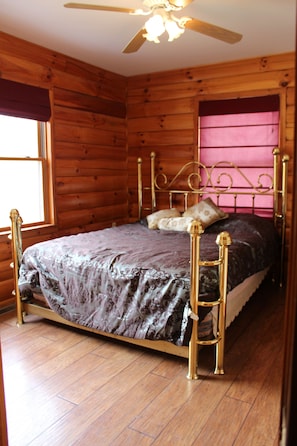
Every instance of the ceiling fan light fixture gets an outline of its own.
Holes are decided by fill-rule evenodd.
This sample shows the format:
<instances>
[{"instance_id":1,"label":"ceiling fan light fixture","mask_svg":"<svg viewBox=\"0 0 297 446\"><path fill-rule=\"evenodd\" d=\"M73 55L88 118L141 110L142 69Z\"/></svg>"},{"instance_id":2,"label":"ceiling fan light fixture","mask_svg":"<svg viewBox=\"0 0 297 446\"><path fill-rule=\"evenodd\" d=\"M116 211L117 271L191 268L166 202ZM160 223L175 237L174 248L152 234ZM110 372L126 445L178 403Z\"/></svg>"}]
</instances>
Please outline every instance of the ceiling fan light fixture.
<instances>
[{"instance_id":1,"label":"ceiling fan light fixture","mask_svg":"<svg viewBox=\"0 0 297 446\"><path fill-rule=\"evenodd\" d=\"M157 43L161 42L158 39L165 31L164 21L162 15L158 14L156 14L150 18L145 24L145 28L147 32L147 33L143 35L148 41L151 41Z\"/></svg>"},{"instance_id":2,"label":"ceiling fan light fixture","mask_svg":"<svg viewBox=\"0 0 297 446\"><path fill-rule=\"evenodd\" d=\"M178 38L184 33L185 29L184 27L181 27L177 19L173 20L172 19L168 19L165 23L165 27L169 37L168 40L170 42Z\"/></svg>"},{"instance_id":3,"label":"ceiling fan light fixture","mask_svg":"<svg viewBox=\"0 0 297 446\"><path fill-rule=\"evenodd\" d=\"M175 17L169 12L162 8L162 9L158 8L158 10L154 11L154 15L145 23L145 28L146 32L143 36L146 40L151 41L156 43L160 43L159 38L166 30L168 34L168 41L172 41L178 38L183 34L185 29L183 21L182 21Z\"/></svg>"},{"instance_id":4,"label":"ceiling fan light fixture","mask_svg":"<svg viewBox=\"0 0 297 446\"><path fill-rule=\"evenodd\" d=\"M178 18L172 14L181 10L192 3L195 0L141 0L145 9L136 9L112 6L78 3L67 3L63 5L67 8L72 8L76 9L106 11L118 13L124 13L134 15L151 15L151 17L139 30L122 50L124 54L134 53L139 50L146 40L151 42L160 43L159 38L165 31L168 33L168 41L172 41L178 38L183 34L185 30L190 30L219 40L230 44L234 44L240 41L244 37L240 34L210 23L204 22L198 19L190 17L184 17Z\"/></svg>"}]
</instances>

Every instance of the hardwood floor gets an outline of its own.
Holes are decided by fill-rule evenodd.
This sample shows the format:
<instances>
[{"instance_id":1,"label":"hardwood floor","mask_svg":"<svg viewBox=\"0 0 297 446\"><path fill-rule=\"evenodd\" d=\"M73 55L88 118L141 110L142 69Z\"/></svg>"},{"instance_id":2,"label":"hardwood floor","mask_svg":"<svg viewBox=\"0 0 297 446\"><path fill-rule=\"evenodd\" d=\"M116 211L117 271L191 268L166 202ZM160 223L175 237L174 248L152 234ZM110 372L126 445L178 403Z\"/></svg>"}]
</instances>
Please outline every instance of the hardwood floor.
<instances>
[{"instance_id":1,"label":"hardwood floor","mask_svg":"<svg viewBox=\"0 0 297 446\"><path fill-rule=\"evenodd\" d=\"M204 347L200 353L198 382L186 380L187 366L186 360L155 353L65 328L31 317L29 323L17 328L13 311L0 315L0 322L9 446L80 445L144 446L153 445L188 446L192 445L243 446L277 446L279 442L279 428L282 367L284 298L285 292L268 282L260 288L237 319L227 331L225 363L225 376L213 376L213 347Z\"/></svg>"}]
</instances>

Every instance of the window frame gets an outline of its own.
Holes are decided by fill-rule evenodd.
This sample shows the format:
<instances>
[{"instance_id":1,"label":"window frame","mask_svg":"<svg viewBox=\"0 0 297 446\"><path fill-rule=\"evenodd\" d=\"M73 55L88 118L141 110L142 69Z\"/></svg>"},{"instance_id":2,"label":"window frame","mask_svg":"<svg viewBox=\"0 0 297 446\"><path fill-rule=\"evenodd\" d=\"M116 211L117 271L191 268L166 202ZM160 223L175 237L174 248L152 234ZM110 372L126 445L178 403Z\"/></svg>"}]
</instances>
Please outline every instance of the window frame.
<instances>
[{"instance_id":1,"label":"window frame","mask_svg":"<svg viewBox=\"0 0 297 446\"><path fill-rule=\"evenodd\" d=\"M51 138L52 127L50 121L45 122L34 119L37 124L37 133L38 153L38 157L0 157L0 162L10 161L11 162L17 161L28 162L40 162L42 171L42 188L43 202L44 220L22 224L23 228L47 227L50 225L54 225L53 189L52 155ZM5 227L0 227L0 234L6 234L10 228L9 226ZM10 117L20 118L17 116L13 116L9 115ZM18 181L16 177L14 182Z\"/></svg>"},{"instance_id":2,"label":"window frame","mask_svg":"<svg viewBox=\"0 0 297 446\"><path fill-rule=\"evenodd\" d=\"M194 154L194 160L199 162L200 158L200 150L199 143L200 139L199 130L199 106L201 102L208 101L213 101L231 99L238 99L250 97L259 97L267 95L278 95L280 103L279 110L280 115L279 124L279 141L280 147L285 147L285 139L286 117L287 112L286 97L286 90L277 88L273 88L268 90L246 91L235 91L231 93L213 94L206 94L202 96L196 96L196 111L195 115L196 131L196 138L195 143L197 149Z\"/></svg>"}]
</instances>

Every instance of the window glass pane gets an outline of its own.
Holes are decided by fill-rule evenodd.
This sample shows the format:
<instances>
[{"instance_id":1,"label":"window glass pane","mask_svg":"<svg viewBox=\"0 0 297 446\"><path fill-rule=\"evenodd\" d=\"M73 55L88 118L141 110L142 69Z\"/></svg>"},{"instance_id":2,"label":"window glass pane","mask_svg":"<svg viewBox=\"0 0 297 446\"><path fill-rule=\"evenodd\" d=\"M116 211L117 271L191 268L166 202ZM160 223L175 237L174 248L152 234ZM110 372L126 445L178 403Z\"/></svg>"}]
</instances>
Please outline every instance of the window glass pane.
<instances>
[{"instance_id":1,"label":"window glass pane","mask_svg":"<svg viewBox=\"0 0 297 446\"><path fill-rule=\"evenodd\" d=\"M24 157L22 158L31 157L35 158L39 156L38 151L38 122L30 119L10 117L11 116L0 115L0 157Z\"/></svg>"},{"instance_id":2,"label":"window glass pane","mask_svg":"<svg viewBox=\"0 0 297 446\"><path fill-rule=\"evenodd\" d=\"M42 161L15 161L5 160L0 162L0 187L1 195L0 218L0 227L10 227L9 213L12 208L17 208L22 216L24 224L40 222L44 221L43 183L42 172Z\"/></svg>"}]
</instances>

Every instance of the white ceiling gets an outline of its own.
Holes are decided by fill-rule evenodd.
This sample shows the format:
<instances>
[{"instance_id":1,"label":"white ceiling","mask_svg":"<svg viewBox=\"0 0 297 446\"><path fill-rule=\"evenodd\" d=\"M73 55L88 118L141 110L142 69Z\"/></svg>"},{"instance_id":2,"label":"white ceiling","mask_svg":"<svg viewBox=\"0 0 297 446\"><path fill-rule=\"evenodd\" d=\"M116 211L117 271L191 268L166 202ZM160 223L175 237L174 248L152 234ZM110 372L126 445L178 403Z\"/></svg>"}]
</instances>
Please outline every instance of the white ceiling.
<instances>
[{"instance_id":1,"label":"white ceiling","mask_svg":"<svg viewBox=\"0 0 297 446\"><path fill-rule=\"evenodd\" d=\"M124 13L87 10L69 9L62 6L69 0L0 0L0 30L13 35L113 72L127 76L210 64L295 51L295 42L296 0L197 0L175 15L179 17L188 16L243 34L243 39L237 44L228 44L187 29L179 39L168 43L165 36L159 45L148 41L135 53L122 55L121 51L143 25L147 18L143 16L132 16ZM76 0L81 3L95 4L133 8L143 8L142 0Z\"/></svg>"}]
</instances>

